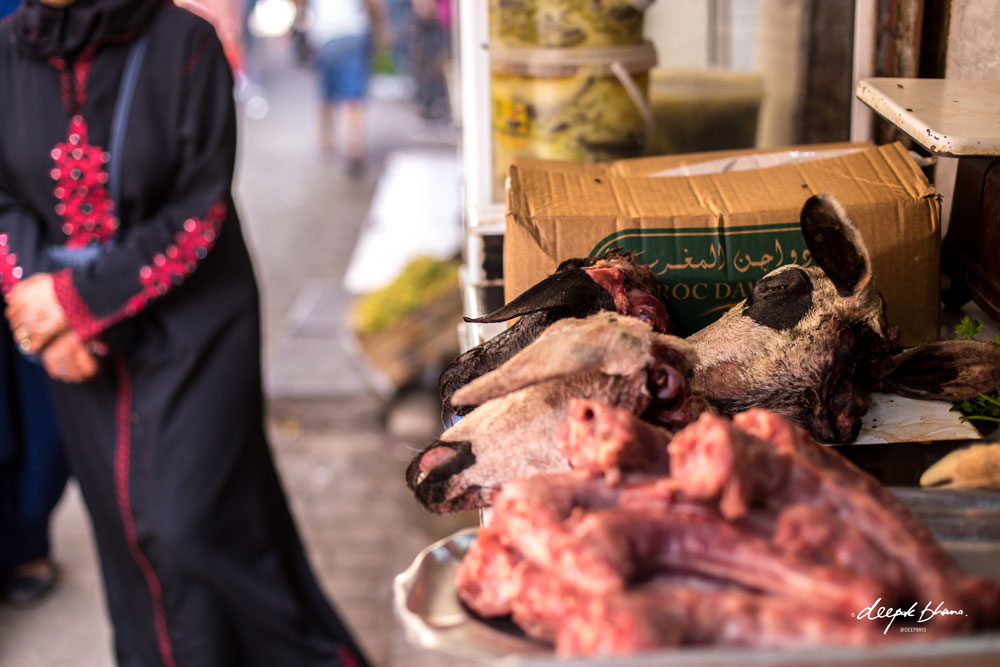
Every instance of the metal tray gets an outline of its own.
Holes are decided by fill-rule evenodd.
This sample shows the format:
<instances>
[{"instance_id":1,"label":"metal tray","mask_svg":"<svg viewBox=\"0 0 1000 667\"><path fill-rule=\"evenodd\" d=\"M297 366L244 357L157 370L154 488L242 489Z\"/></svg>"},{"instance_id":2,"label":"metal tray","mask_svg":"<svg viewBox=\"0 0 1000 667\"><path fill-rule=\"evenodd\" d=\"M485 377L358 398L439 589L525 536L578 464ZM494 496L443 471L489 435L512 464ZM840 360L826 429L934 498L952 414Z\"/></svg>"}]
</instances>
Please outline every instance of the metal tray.
<instances>
[{"instance_id":1,"label":"metal tray","mask_svg":"<svg viewBox=\"0 0 1000 667\"><path fill-rule=\"evenodd\" d=\"M668 667L724 665L837 665L878 664L882 667L949 664L994 666L1000 663L1000 633L930 642L903 640L890 645L867 649L826 647L813 650L763 650L700 648L687 648L608 658L562 659L555 657L551 646L529 638L509 621L487 621L469 612L458 600L453 581L458 566L476 536L477 529L470 527L432 544L419 553L409 568L397 576L394 583L394 608L409 641L416 645L445 652L474 664L504 667ZM971 573L1000 579L1000 493L910 489L892 489L928 525L945 548Z\"/></svg>"}]
</instances>

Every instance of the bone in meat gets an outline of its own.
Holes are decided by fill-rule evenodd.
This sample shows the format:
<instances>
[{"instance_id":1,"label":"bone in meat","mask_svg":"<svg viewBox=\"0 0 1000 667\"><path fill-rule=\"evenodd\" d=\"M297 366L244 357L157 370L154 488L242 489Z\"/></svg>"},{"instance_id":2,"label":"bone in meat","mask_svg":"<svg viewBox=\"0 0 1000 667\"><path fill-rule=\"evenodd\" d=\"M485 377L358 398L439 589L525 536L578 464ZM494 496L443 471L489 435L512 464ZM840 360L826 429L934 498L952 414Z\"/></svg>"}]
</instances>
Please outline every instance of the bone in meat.
<instances>
[{"instance_id":1,"label":"bone in meat","mask_svg":"<svg viewBox=\"0 0 1000 667\"><path fill-rule=\"evenodd\" d=\"M832 514L866 534L889 558L898 563L905 573L908 589L902 593L918 600L933 600L951 608L996 609L1000 601L1000 587L996 582L971 578L982 585L959 587L955 582L963 580L958 566L935 540L928 530L905 505L874 479L831 450L816 445L803 430L764 410L753 410L734 417L734 426L774 444L775 450L793 461L792 472L785 484L774 493L775 502L810 504ZM939 618L939 625L967 625L976 614Z\"/></svg>"},{"instance_id":2,"label":"bone in meat","mask_svg":"<svg viewBox=\"0 0 1000 667\"><path fill-rule=\"evenodd\" d=\"M840 617L805 607L801 603L731 587L717 587L698 578L669 576L655 579L623 593L567 606L570 613L557 635L556 648L560 656L626 654L658 648L685 645L718 645L772 648L867 645L884 639L877 625L856 622L849 617Z\"/></svg>"},{"instance_id":3,"label":"bone in meat","mask_svg":"<svg viewBox=\"0 0 1000 667\"><path fill-rule=\"evenodd\" d=\"M469 607L482 616L489 617L503 616L511 613L511 600L517 595L518 585L514 577L515 569L522 560L517 554L504 545L500 535L497 531L484 528L479 530L476 541L469 548L456 575L456 587L458 595Z\"/></svg>"},{"instance_id":4,"label":"bone in meat","mask_svg":"<svg viewBox=\"0 0 1000 667\"><path fill-rule=\"evenodd\" d=\"M600 401L574 398L569 403L567 417L559 431L559 444L574 470L581 470L596 473L631 468L652 472L669 473L669 456L666 449L670 439L669 432L639 419L630 410L610 407Z\"/></svg>"},{"instance_id":5,"label":"bone in meat","mask_svg":"<svg viewBox=\"0 0 1000 667\"><path fill-rule=\"evenodd\" d=\"M728 522L707 508L677 502L668 513L649 514L607 506L615 497L602 481L582 479L578 473L566 473L561 477L547 476L521 480L497 498L494 520L496 530L502 531L509 544L526 558L547 569L557 568L584 590L599 594L622 590L633 581L663 570L694 572L739 583L746 587L809 600L812 604L849 613L881 590L873 581L849 576L835 567L814 564L787 557L765 541Z\"/></svg>"},{"instance_id":6,"label":"bone in meat","mask_svg":"<svg viewBox=\"0 0 1000 667\"><path fill-rule=\"evenodd\" d=\"M678 434L681 463L671 462L671 477L651 478L626 473L619 487L581 472L559 473L518 480L507 485L496 501L489 548L507 550L502 559L518 558L505 593L514 619L532 635L553 640L562 655L627 652L683 642L757 646L810 646L823 643L860 644L884 640L881 623L860 622L850 616L879 600L886 606L940 603L963 614L934 618L923 637L996 626L1000 619L1000 588L996 582L965 576L936 544L916 518L881 487L835 453L817 445L802 430L765 411L752 411L735 419L746 431L719 418L705 418ZM743 479L731 493L737 500L728 520L719 513L720 499L733 487L727 479L750 475L755 467L758 478ZM703 468L721 467L722 472L688 483L682 476L694 460ZM768 480L760 472L776 469L782 473Z\"/></svg>"}]
</instances>

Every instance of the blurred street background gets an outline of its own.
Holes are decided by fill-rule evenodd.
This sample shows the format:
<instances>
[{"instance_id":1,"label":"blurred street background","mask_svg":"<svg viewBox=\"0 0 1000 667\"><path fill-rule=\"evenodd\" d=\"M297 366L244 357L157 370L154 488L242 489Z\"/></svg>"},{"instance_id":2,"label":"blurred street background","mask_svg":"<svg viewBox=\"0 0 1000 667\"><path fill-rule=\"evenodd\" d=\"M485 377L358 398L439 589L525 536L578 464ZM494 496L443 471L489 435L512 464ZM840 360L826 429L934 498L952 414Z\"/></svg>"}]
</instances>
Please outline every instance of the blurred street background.
<instances>
[{"instance_id":1,"label":"blurred street background","mask_svg":"<svg viewBox=\"0 0 1000 667\"><path fill-rule=\"evenodd\" d=\"M371 367L363 359L346 325L351 298L342 282L376 194L388 164L448 165L455 157L454 135L445 109L423 114L412 98L413 82L399 76L374 79L367 123L367 159L361 177L351 177L341 158L321 154L317 136L318 102L313 70L300 60L294 40L286 37L258 40L252 48L252 86L242 91L241 143L235 190L263 295L264 355L272 444L294 512L321 583L359 639L374 664L399 667L460 664L442 656L416 650L406 642L391 609L392 580L424 546L478 520L473 516L434 517L419 507L403 482L403 471L415 449L426 445L440 430L440 404L425 384L397 396L376 393ZM55 591L35 607L23 609L0 605L0 665L7 667L107 667L115 662L88 518L73 483L55 512L52 537L60 578ZM405 169L397 169L392 191L382 191L383 204L408 197L401 204L420 214L420 189L406 186ZM455 180L454 185L423 196L440 200L442 190L452 190L458 198L457 169L441 168L440 178ZM455 219L439 221L443 228L459 228L457 205ZM423 178L439 178L439 170L428 168Z\"/></svg>"}]
</instances>

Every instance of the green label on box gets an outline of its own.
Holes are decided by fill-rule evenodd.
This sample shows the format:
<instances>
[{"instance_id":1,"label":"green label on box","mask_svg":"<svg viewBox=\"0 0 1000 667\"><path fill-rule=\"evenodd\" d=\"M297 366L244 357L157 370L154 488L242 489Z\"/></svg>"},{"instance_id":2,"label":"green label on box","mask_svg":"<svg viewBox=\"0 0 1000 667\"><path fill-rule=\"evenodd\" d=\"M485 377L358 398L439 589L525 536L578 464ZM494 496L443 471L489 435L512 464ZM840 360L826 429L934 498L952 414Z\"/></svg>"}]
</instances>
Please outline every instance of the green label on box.
<instances>
[{"instance_id":1,"label":"green label on box","mask_svg":"<svg viewBox=\"0 0 1000 667\"><path fill-rule=\"evenodd\" d=\"M810 266L812 261L798 222L749 227L682 229L653 228L645 229L626 229L610 235L597 244L590 253L590 257L599 257L610 248L617 247L636 252L640 262L649 266L660 284L660 295L673 319L678 334L688 335L715 321L727 310L747 297L756 281L779 266L787 264Z\"/></svg>"}]
</instances>

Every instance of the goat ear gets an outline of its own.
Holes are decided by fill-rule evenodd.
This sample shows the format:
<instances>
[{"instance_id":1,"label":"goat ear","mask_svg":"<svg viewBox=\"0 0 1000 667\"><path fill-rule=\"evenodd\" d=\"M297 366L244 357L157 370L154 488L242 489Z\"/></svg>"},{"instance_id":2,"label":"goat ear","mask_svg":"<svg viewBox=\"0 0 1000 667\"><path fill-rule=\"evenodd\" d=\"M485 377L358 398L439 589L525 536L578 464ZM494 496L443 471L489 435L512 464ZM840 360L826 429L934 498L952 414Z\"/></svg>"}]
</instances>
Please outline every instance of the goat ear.
<instances>
[{"instance_id":1,"label":"goat ear","mask_svg":"<svg viewBox=\"0 0 1000 667\"><path fill-rule=\"evenodd\" d=\"M601 309L613 309L613 301L608 293L580 268L570 268L564 270L560 270L531 287L509 303L493 312L478 318L465 318L465 322L478 323L489 323L502 322L536 312L560 309L571 311L583 309L590 312ZM592 308L600 303L603 308Z\"/></svg>"},{"instance_id":2,"label":"goat ear","mask_svg":"<svg viewBox=\"0 0 1000 667\"><path fill-rule=\"evenodd\" d=\"M859 293L871 283L872 275L871 262L863 240L855 224L845 209L830 194L820 194L809 198L802 208L800 222L802 232L813 259L833 282L841 296L848 296Z\"/></svg>"},{"instance_id":3,"label":"goat ear","mask_svg":"<svg viewBox=\"0 0 1000 667\"><path fill-rule=\"evenodd\" d=\"M452 406L478 405L520 389L545 381L585 372L601 372L613 375L628 375L637 371L647 362L648 354L645 341L641 336L627 330L614 322L619 316L607 313L586 319L565 319L553 324L534 341L502 365L461 387L451 397ZM669 337L672 342L685 350L690 347L682 341Z\"/></svg>"},{"instance_id":4,"label":"goat ear","mask_svg":"<svg viewBox=\"0 0 1000 667\"><path fill-rule=\"evenodd\" d=\"M883 390L914 398L958 401L972 398L981 393L990 393L1000 388L1000 346L980 341L952 340L932 343L912 348L893 358L893 369L881 382Z\"/></svg>"}]
</instances>

